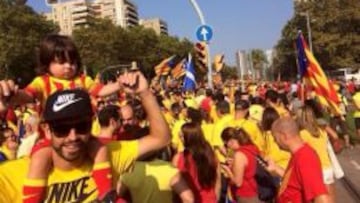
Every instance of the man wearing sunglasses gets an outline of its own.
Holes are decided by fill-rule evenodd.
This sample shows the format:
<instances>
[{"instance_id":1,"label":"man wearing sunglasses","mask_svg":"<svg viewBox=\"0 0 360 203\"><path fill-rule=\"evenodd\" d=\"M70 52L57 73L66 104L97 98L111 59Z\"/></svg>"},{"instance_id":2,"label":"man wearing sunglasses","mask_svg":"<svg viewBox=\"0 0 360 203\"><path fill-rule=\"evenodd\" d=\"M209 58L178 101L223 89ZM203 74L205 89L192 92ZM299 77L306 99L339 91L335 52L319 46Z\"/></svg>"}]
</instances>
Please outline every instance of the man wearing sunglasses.
<instances>
[{"instance_id":1,"label":"man wearing sunglasses","mask_svg":"<svg viewBox=\"0 0 360 203\"><path fill-rule=\"evenodd\" d=\"M53 167L50 172L47 183L45 202L91 202L97 199L98 190L91 175L92 165L92 160L88 158L91 150L89 144L92 138L90 131L93 114L89 96L86 91L78 90L66 90L57 92L49 97L46 103L43 116L45 133L50 139L52 150L52 155ZM136 94L140 99L148 116L150 130L150 134L138 140L130 141L116 141L108 144L107 147L110 154L110 159L112 170L113 183L117 182L121 174L129 170L136 159L141 156L149 152L161 149L169 143L170 139L169 129L161 113L155 97L149 89L147 81L141 73L137 71L125 73L118 78L118 86L113 88L120 88L124 91L131 94ZM29 165L29 159L20 159L15 161L11 161L0 166L0 202L22 202L21 190Z\"/></svg>"}]
</instances>

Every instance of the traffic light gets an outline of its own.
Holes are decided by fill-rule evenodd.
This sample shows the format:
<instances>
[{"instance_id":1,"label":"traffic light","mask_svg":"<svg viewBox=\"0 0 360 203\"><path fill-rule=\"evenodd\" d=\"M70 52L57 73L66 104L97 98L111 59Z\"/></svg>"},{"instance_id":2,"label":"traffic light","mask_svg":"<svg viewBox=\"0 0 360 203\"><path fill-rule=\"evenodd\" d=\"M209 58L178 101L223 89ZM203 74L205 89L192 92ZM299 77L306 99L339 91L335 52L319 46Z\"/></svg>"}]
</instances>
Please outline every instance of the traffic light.
<instances>
[{"instance_id":1,"label":"traffic light","mask_svg":"<svg viewBox=\"0 0 360 203\"><path fill-rule=\"evenodd\" d=\"M217 54L216 56L215 54L214 61L214 67L216 72L220 72L224 66L224 61L223 63L224 57L224 55L222 54Z\"/></svg>"},{"instance_id":2,"label":"traffic light","mask_svg":"<svg viewBox=\"0 0 360 203\"><path fill-rule=\"evenodd\" d=\"M195 45L196 58L195 62L197 67L204 72L207 72L208 57L207 54L207 44L204 42L197 42Z\"/></svg>"}]
</instances>

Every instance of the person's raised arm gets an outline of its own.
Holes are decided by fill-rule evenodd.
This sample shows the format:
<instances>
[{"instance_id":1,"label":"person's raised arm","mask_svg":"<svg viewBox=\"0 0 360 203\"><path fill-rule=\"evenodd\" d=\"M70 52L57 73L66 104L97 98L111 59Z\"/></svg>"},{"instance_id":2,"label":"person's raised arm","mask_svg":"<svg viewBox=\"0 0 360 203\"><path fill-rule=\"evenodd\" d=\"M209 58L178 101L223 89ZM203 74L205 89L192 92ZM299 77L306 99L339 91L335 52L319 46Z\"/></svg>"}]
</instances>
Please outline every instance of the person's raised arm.
<instances>
[{"instance_id":1,"label":"person's raised arm","mask_svg":"<svg viewBox=\"0 0 360 203\"><path fill-rule=\"evenodd\" d=\"M11 80L1 80L0 83L0 113L5 111L6 110L8 105L15 104L23 104L33 100L33 98L24 91L23 90L19 90L17 85Z\"/></svg>"},{"instance_id":2,"label":"person's raised arm","mask_svg":"<svg viewBox=\"0 0 360 203\"><path fill-rule=\"evenodd\" d=\"M150 128L150 134L144 137L139 140L139 152L138 157L152 151L158 150L164 147L170 143L170 131L168 125L165 120L162 114L159 106L155 97L148 87L148 83L143 75L138 71L134 72L130 72L120 76L119 80L122 85L124 89L127 93L134 93L138 94L142 103L144 109L146 113Z\"/></svg>"}]
</instances>

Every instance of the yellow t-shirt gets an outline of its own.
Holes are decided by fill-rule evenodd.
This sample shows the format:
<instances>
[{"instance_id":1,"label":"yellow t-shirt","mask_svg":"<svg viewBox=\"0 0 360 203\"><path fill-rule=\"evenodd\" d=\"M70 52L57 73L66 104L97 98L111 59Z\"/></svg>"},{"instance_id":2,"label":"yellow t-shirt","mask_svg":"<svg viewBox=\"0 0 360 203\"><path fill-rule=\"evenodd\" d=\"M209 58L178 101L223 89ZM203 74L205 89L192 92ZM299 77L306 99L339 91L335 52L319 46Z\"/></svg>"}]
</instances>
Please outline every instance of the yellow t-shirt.
<instances>
[{"instance_id":1,"label":"yellow t-shirt","mask_svg":"<svg viewBox=\"0 0 360 203\"><path fill-rule=\"evenodd\" d=\"M219 119L219 117L218 117L215 104L214 105L212 101L210 111L210 117L214 120L212 121L217 122Z\"/></svg>"},{"instance_id":2,"label":"yellow t-shirt","mask_svg":"<svg viewBox=\"0 0 360 203\"><path fill-rule=\"evenodd\" d=\"M96 117L93 121L92 123L91 134L95 136L96 138L100 133L101 127L99 123L98 117Z\"/></svg>"},{"instance_id":3,"label":"yellow t-shirt","mask_svg":"<svg viewBox=\"0 0 360 203\"><path fill-rule=\"evenodd\" d=\"M148 162L137 162L134 164L134 168L132 172L123 174L121 177L121 182L129 189L132 199L133 203L157 202L166 203L172 203L172 190L170 185L171 179L180 171L170 163L165 161L159 160L155 160Z\"/></svg>"},{"instance_id":4,"label":"yellow t-shirt","mask_svg":"<svg viewBox=\"0 0 360 203\"><path fill-rule=\"evenodd\" d=\"M221 135L224 129L231 126L232 120L233 120L233 116L229 114L227 115L222 116L224 117L219 118L219 120L215 122L213 130L213 137L212 141L211 146L218 147L223 147L224 145L223 141L222 140ZM215 152L218 159L221 162L225 161L225 157L218 151L220 150L216 150Z\"/></svg>"},{"instance_id":5,"label":"yellow t-shirt","mask_svg":"<svg viewBox=\"0 0 360 203\"><path fill-rule=\"evenodd\" d=\"M229 115L225 115L219 119L219 120L214 123L213 134L213 145L216 146L223 146L223 142L221 138L221 135L224 129L231 126L232 123L234 118L233 117L232 115L228 114Z\"/></svg>"},{"instance_id":6,"label":"yellow t-shirt","mask_svg":"<svg viewBox=\"0 0 360 203\"><path fill-rule=\"evenodd\" d=\"M360 118L360 92L358 92L354 94L352 98L354 103L356 107L356 110L354 114L354 118Z\"/></svg>"},{"instance_id":7,"label":"yellow t-shirt","mask_svg":"<svg viewBox=\"0 0 360 203\"><path fill-rule=\"evenodd\" d=\"M213 131L214 125L215 124L211 123L202 122L201 127L205 138L212 147L213 139Z\"/></svg>"},{"instance_id":8,"label":"yellow t-shirt","mask_svg":"<svg viewBox=\"0 0 360 203\"><path fill-rule=\"evenodd\" d=\"M279 105L273 105L272 107L276 110L280 117L285 117L290 115L290 114L283 106Z\"/></svg>"},{"instance_id":9,"label":"yellow t-shirt","mask_svg":"<svg viewBox=\"0 0 360 203\"><path fill-rule=\"evenodd\" d=\"M321 164L323 170L327 169L331 167L331 162L328 154L327 147L328 138L326 132L320 129L320 136L317 138L311 135L310 132L305 129L300 131L300 135L302 139L306 142L316 151L318 156L319 156Z\"/></svg>"},{"instance_id":10,"label":"yellow t-shirt","mask_svg":"<svg viewBox=\"0 0 360 203\"><path fill-rule=\"evenodd\" d=\"M271 133L271 131L266 131L268 132L264 132L265 137L264 139L265 143L264 148L264 156L267 157L271 158L276 164L280 166L284 169L286 169L291 156L290 153L279 148L278 144L275 142L274 138Z\"/></svg>"},{"instance_id":11,"label":"yellow t-shirt","mask_svg":"<svg viewBox=\"0 0 360 203\"><path fill-rule=\"evenodd\" d=\"M173 117L169 111L165 111L165 113L163 110L162 114L163 112L164 117L170 128L171 128L174 122L174 118Z\"/></svg>"},{"instance_id":12,"label":"yellow t-shirt","mask_svg":"<svg viewBox=\"0 0 360 203\"><path fill-rule=\"evenodd\" d=\"M261 132L259 128L255 122L251 120L246 119L242 118L244 119L233 120L231 124L232 127L239 128L243 128L246 133L249 134L249 135L252 141L258 148L261 152L264 150L264 140Z\"/></svg>"},{"instance_id":13,"label":"yellow t-shirt","mask_svg":"<svg viewBox=\"0 0 360 203\"><path fill-rule=\"evenodd\" d=\"M173 146L177 149L177 152L180 152L184 150L184 147L182 141L180 139L180 134L182 125L186 123L187 122L183 119L180 119L175 121L173 126L171 130L172 137L171 142Z\"/></svg>"},{"instance_id":14,"label":"yellow t-shirt","mask_svg":"<svg viewBox=\"0 0 360 203\"><path fill-rule=\"evenodd\" d=\"M85 162L82 166L72 170L67 171L63 171L56 168L53 168L48 176L46 202L55 202L59 203L68 202L90 202L96 200L98 193L95 183L91 176L92 166L91 162ZM6 162L0 165L0 202L22 203L22 188L28 169L30 160L28 158L24 158ZM138 141L116 141L118 142L113 142L107 145L110 153L112 167L113 183L116 183L119 178L119 175L129 170L134 162L138 155Z\"/></svg>"}]
</instances>

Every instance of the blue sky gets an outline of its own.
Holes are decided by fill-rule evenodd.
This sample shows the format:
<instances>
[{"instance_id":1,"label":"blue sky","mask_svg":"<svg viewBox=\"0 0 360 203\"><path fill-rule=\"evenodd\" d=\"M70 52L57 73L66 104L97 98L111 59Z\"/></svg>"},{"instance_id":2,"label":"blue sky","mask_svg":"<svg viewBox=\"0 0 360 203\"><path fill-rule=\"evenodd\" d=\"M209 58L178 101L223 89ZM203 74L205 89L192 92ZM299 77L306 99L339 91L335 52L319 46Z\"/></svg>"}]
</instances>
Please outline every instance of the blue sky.
<instances>
[{"instance_id":1,"label":"blue sky","mask_svg":"<svg viewBox=\"0 0 360 203\"><path fill-rule=\"evenodd\" d=\"M293 15L293 0L197 0L202 11L207 24L213 28L214 35L210 43L211 56L217 53L225 53L225 62L231 65L235 65L235 52L238 50L247 50L255 48L268 49L272 48L280 38L282 29L285 24ZM167 22L170 35L175 35L181 38L185 37L195 42L196 38L195 32L200 23L199 19L189 0L131 0L137 5L140 18L160 17ZM28 4L39 12L46 12L50 10L46 5L44 0L28 0Z\"/></svg>"}]
</instances>

